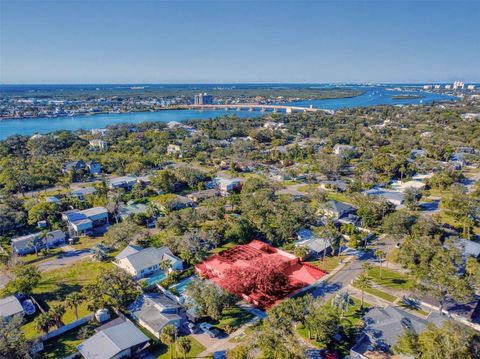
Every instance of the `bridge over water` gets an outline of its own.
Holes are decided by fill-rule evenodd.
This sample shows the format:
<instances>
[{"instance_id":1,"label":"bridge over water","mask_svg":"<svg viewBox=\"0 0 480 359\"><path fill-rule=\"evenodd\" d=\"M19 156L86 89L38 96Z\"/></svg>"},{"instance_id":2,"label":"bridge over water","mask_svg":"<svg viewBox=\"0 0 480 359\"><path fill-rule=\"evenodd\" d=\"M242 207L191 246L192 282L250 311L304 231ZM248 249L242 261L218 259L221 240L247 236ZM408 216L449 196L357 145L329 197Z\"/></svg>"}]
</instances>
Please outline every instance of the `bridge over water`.
<instances>
[{"instance_id":1,"label":"bridge over water","mask_svg":"<svg viewBox=\"0 0 480 359\"><path fill-rule=\"evenodd\" d=\"M216 104L190 105L186 105L180 106L180 108L195 109L214 109L233 110L242 111L240 110L256 111L267 112L268 111L276 113L277 112L293 113L294 112L323 112L327 114L332 114L335 112L332 110L309 107L304 107L284 105L273 105L265 104L247 103L242 104Z\"/></svg>"}]
</instances>

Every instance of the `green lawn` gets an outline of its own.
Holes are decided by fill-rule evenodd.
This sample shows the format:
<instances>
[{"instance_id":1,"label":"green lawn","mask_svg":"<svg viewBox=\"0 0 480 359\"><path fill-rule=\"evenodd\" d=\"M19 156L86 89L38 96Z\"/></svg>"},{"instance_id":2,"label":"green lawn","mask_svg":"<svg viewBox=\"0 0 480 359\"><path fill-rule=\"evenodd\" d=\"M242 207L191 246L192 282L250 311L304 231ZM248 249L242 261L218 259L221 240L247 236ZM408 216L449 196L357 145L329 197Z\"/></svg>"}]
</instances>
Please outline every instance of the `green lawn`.
<instances>
[{"instance_id":1,"label":"green lawn","mask_svg":"<svg viewBox=\"0 0 480 359\"><path fill-rule=\"evenodd\" d=\"M83 286L91 281L102 271L106 269L112 268L113 264L106 262L94 262L88 259L80 261L71 266L42 273L42 277L38 287L34 289L33 294L35 298L45 310L55 304L64 303L65 298L69 293L80 291ZM34 318L30 318L30 320L22 327L27 338L33 338L41 334L34 329L33 322ZM66 312L62 319L65 325L75 320L74 311L70 308L66 308ZM78 309L79 319L89 313L86 303L82 303Z\"/></svg>"},{"instance_id":2,"label":"green lawn","mask_svg":"<svg viewBox=\"0 0 480 359\"><path fill-rule=\"evenodd\" d=\"M216 254L220 252L231 248L236 246L238 244L231 242L215 248L212 251L213 254Z\"/></svg>"},{"instance_id":3,"label":"green lawn","mask_svg":"<svg viewBox=\"0 0 480 359\"><path fill-rule=\"evenodd\" d=\"M85 340L78 337L81 328L89 324L85 324L50 340L44 342L44 351L41 352L41 358L62 358L66 356L70 355L76 352L76 347Z\"/></svg>"},{"instance_id":4,"label":"green lawn","mask_svg":"<svg viewBox=\"0 0 480 359\"><path fill-rule=\"evenodd\" d=\"M157 342L154 349L151 351L153 356L155 356L159 359L170 359L171 355L169 347L158 342ZM191 336L188 336L191 341L191 350L187 354L186 358L198 358L198 355L203 352L206 348L200 343ZM177 358L183 358L182 354L177 350Z\"/></svg>"},{"instance_id":5,"label":"green lawn","mask_svg":"<svg viewBox=\"0 0 480 359\"><path fill-rule=\"evenodd\" d=\"M367 288L366 287L365 292L380 298L392 303L398 298L390 294L375 288Z\"/></svg>"},{"instance_id":6,"label":"green lawn","mask_svg":"<svg viewBox=\"0 0 480 359\"><path fill-rule=\"evenodd\" d=\"M371 277L374 282L382 286L395 290L407 290L412 288L414 284L413 280L406 275L400 273L392 270L386 269L384 265L383 269L381 270L382 276L380 279L380 266L375 266L368 271L368 275Z\"/></svg>"},{"instance_id":7,"label":"green lawn","mask_svg":"<svg viewBox=\"0 0 480 359\"><path fill-rule=\"evenodd\" d=\"M334 200L338 201L352 204L352 200L350 196L347 194L339 192L328 192L327 194L327 198L330 200Z\"/></svg>"},{"instance_id":8,"label":"green lawn","mask_svg":"<svg viewBox=\"0 0 480 359\"><path fill-rule=\"evenodd\" d=\"M368 303L364 303L364 309L360 310L360 300L352 296L352 305L348 308L342 321L342 325L344 329L343 340L334 343L333 350L337 351L342 357L348 355L350 348L355 342L356 335L363 325L362 319L366 311L371 307ZM308 337L308 330L300 324L297 328L297 332L310 343L316 347L321 348L325 348L325 344L317 341ZM326 309L331 306L331 301L325 304Z\"/></svg>"},{"instance_id":9,"label":"green lawn","mask_svg":"<svg viewBox=\"0 0 480 359\"><path fill-rule=\"evenodd\" d=\"M213 320L210 322L214 325L219 328L224 329L228 326L233 330L235 330L254 318L252 314L238 307L234 307L223 310L221 319L217 321Z\"/></svg>"},{"instance_id":10,"label":"green lawn","mask_svg":"<svg viewBox=\"0 0 480 359\"><path fill-rule=\"evenodd\" d=\"M322 258L314 260L307 260L307 263L314 265L318 267L322 270L328 272L330 272L337 267L342 259L342 257L340 256L326 256L324 261L323 262Z\"/></svg>"},{"instance_id":11,"label":"green lawn","mask_svg":"<svg viewBox=\"0 0 480 359\"><path fill-rule=\"evenodd\" d=\"M36 265L40 263L45 262L52 259L56 257L63 252L60 248L51 248L48 252L40 251L39 250L38 255L34 253L23 256L20 257L20 260L26 265Z\"/></svg>"}]
</instances>

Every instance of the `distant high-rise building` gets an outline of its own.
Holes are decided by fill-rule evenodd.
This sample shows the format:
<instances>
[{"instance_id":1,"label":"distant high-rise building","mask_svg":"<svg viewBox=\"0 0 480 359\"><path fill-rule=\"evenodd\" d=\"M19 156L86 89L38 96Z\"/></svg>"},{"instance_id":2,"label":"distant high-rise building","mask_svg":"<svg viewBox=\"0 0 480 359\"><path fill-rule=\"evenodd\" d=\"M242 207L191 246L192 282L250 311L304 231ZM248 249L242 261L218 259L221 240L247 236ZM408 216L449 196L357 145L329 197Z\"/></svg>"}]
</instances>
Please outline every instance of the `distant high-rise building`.
<instances>
[{"instance_id":1,"label":"distant high-rise building","mask_svg":"<svg viewBox=\"0 0 480 359\"><path fill-rule=\"evenodd\" d=\"M424 85L423 88L424 90L428 90L432 89L432 85Z\"/></svg>"},{"instance_id":2,"label":"distant high-rise building","mask_svg":"<svg viewBox=\"0 0 480 359\"><path fill-rule=\"evenodd\" d=\"M450 90L452 87L452 85L445 85L445 89Z\"/></svg>"},{"instance_id":3,"label":"distant high-rise building","mask_svg":"<svg viewBox=\"0 0 480 359\"><path fill-rule=\"evenodd\" d=\"M199 105L209 104L213 104L213 96L206 93L201 93L197 95L195 95L194 100L194 104Z\"/></svg>"},{"instance_id":4,"label":"distant high-rise building","mask_svg":"<svg viewBox=\"0 0 480 359\"><path fill-rule=\"evenodd\" d=\"M456 90L460 89L464 89L465 84L464 83L464 82L459 81L455 81L453 85L453 89Z\"/></svg>"},{"instance_id":5,"label":"distant high-rise building","mask_svg":"<svg viewBox=\"0 0 480 359\"><path fill-rule=\"evenodd\" d=\"M476 89L476 85L468 85L467 88L469 90L475 90Z\"/></svg>"},{"instance_id":6,"label":"distant high-rise building","mask_svg":"<svg viewBox=\"0 0 480 359\"><path fill-rule=\"evenodd\" d=\"M437 84L435 85L434 86L435 89L440 89L441 87L441 85Z\"/></svg>"}]
</instances>

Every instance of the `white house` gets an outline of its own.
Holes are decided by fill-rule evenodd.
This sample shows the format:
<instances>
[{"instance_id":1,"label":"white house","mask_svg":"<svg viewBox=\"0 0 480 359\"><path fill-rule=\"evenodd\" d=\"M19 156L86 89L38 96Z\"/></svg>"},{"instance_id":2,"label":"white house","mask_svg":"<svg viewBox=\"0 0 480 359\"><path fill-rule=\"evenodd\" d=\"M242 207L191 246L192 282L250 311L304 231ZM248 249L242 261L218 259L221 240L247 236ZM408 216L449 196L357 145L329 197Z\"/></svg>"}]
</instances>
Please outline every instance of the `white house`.
<instances>
[{"instance_id":1,"label":"white house","mask_svg":"<svg viewBox=\"0 0 480 359\"><path fill-rule=\"evenodd\" d=\"M174 255L168 247L163 247L157 248L153 247L145 248L129 245L115 257L115 261L113 263L120 268L124 270L136 279L140 279L161 270L161 263L165 261L170 261L171 270L179 270L183 269L183 261Z\"/></svg>"},{"instance_id":2,"label":"white house","mask_svg":"<svg viewBox=\"0 0 480 359\"><path fill-rule=\"evenodd\" d=\"M112 179L108 180L107 184L111 189L115 189L122 188L126 190L131 190L136 183L137 183L137 179L133 177L127 176L121 176L123 177L110 178Z\"/></svg>"},{"instance_id":3,"label":"white house","mask_svg":"<svg viewBox=\"0 0 480 359\"><path fill-rule=\"evenodd\" d=\"M47 244L49 248L65 242L66 237L64 232L60 230L56 230L47 233L43 239L41 239L41 233L36 233L15 238L11 239L11 244L13 251L20 255L29 254L47 247Z\"/></svg>"}]
</instances>

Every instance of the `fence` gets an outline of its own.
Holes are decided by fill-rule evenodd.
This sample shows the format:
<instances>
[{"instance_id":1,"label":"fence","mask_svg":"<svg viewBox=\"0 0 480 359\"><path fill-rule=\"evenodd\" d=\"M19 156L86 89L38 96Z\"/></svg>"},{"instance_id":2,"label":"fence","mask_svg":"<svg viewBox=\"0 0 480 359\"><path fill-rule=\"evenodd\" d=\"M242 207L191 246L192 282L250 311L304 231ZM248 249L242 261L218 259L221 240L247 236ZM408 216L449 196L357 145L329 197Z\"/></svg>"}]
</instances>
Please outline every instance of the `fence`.
<instances>
[{"instance_id":1,"label":"fence","mask_svg":"<svg viewBox=\"0 0 480 359\"><path fill-rule=\"evenodd\" d=\"M64 333L70 330L78 327L86 323L92 319L94 315L90 314L76 321L63 326L53 331L48 333L41 338L44 341L51 339Z\"/></svg>"}]
</instances>

